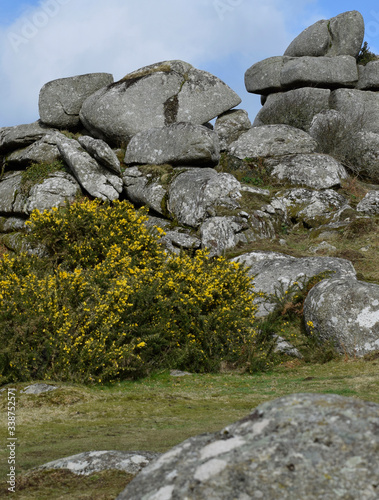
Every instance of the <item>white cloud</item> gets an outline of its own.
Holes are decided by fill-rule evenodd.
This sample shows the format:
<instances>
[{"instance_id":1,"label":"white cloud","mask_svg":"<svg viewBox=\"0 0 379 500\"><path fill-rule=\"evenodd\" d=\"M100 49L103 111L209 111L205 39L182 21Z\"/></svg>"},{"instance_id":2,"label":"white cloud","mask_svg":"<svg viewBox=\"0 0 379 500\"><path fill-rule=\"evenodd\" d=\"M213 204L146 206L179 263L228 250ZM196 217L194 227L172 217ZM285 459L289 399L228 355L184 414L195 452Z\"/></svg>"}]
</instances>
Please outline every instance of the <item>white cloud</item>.
<instances>
[{"instance_id":1,"label":"white cloud","mask_svg":"<svg viewBox=\"0 0 379 500\"><path fill-rule=\"evenodd\" d=\"M228 83L243 99L242 107L254 113L259 99L246 93L243 81L244 73L249 66L261 59L282 53L293 37L287 32L293 28L293 14L297 12L298 19L302 8L313 1L301 1L283 2L272 0L263 4L258 0L164 0L140 0L136 2L116 0L43 0L8 28L0 27L0 68L1 76L0 127L38 120L38 93L43 84L53 79L92 72L111 72L116 80L128 73L145 65L168 59L182 59L202 69L210 71L214 68L220 68L221 74L214 73Z\"/></svg>"}]
</instances>

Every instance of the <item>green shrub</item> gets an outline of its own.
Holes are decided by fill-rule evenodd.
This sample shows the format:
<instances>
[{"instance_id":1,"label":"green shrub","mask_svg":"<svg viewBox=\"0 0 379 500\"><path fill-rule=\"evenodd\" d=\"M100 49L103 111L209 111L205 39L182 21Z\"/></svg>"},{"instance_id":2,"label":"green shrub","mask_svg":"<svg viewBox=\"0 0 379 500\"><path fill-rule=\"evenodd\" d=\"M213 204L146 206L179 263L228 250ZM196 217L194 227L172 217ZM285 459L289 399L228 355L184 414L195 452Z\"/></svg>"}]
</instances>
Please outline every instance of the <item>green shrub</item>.
<instances>
[{"instance_id":1,"label":"green shrub","mask_svg":"<svg viewBox=\"0 0 379 500\"><path fill-rule=\"evenodd\" d=\"M370 51L367 41L365 41L358 55L357 59L357 63L361 65L365 65L369 62L377 60L379 60L379 56Z\"/></svg>"},{"instance_id":2,"label":"green shrub","mask_svg":"<svg viewBox=\"0 0 379 500\"><path fill-rule=\"evenodd\" d=\"M175 368L201 372L218 370L222 361L248 366L258 349L256 332L252 326L256 309L251 279L243 268L222 258L210 259L205 251L198 251L193 258L184 253L180 255L168 255L159 243L159 229L154 233L145 227L146 210L135 211L129 202L115 202L112 206L87 200L42 213L32 212L28 242L43 244L49 256L41 257L24 254L14 257L5 254L0 263L0 382L43 379L95 382L142 376L154 369Z\"/></svg>"}]
</instances>

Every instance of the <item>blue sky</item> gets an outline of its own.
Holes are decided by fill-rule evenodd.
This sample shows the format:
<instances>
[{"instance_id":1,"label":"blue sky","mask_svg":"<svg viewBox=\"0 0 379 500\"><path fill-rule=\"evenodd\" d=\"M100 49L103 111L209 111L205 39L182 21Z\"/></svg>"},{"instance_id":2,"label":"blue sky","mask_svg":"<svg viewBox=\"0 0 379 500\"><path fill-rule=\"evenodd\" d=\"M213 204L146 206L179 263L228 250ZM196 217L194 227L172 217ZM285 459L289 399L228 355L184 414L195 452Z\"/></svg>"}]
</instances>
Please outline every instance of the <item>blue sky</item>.
<instances>
[{"instance_id":1,"label":"blue sky","mask_svg":"<svg viewBox=\"0 0 379 500\"><path fill-rule=\"evenodd\" d=\"M252 121L260 107L259 97L247 93L244 86L244 73L253 64L265 58L282 54L290 42L305 28L320 19L327 19L347 10L359 10L364 17L366 28L365 39L373 52L379 53L379 3L372 1L363 2L320 0L268 0L264 3L259 0L139 0L0 0L0 127L32 122L38 119L38 94L44 83L59 78L94 72L110 72L117 81L128 73L148 64L169 59L182 59L219 77L237 92L242 100L240 108L246 109Z\"/></svg>"}]
</instances>

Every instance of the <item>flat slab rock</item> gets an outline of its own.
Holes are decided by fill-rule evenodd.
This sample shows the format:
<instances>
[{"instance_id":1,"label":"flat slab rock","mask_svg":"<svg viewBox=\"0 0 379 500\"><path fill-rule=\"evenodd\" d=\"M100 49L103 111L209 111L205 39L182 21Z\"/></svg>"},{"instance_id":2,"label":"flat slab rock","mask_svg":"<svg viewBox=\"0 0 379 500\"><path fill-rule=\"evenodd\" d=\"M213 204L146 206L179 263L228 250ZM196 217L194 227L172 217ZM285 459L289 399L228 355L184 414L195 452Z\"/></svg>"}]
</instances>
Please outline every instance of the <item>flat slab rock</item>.
<instances>
[{"instance_id":1,"label":"flat slab rock","mask_svg":"<svg viewBox=\"0 0 379 500\"><path fill-rule=\"evenodd\" d=\"M359 498L369 500L378 499L379 471L376 460L379 444L379 408L378 404L332 394L293 394L260 405L248 416L218 432L200 435L189 439L173 448L141 471L117 498L117 500L181 500L185 499L230 500L262 499L267 500L327 500Z\"/></svg>"},{"instance_id":2,"label":"flat slab rock","mask_svg":"<svg viewBox=\"0 0 379 500\"><path fill-rule=\"evenodd\" d=\"M137 474L141 469L160 456L160 453L134 451L130 452L114 451L90 451L68 457L50 462L38 467L38 469L67 469L78 475L87 475L104 470L114 469L124 471L133 474Z\"/></svg>"},{"instance_id":3,"label":"flat slab rock","mask_svg":"<svg viewBox=\"0 0 379 500\"><path fill-rule=\"evenodd\" d=\"M34 394L38 395L39 394L49 392L58 389L58 387L50 384L38 383L25 387L21 392L21 393L28 394Z\"/></svg>"}]
</instances>

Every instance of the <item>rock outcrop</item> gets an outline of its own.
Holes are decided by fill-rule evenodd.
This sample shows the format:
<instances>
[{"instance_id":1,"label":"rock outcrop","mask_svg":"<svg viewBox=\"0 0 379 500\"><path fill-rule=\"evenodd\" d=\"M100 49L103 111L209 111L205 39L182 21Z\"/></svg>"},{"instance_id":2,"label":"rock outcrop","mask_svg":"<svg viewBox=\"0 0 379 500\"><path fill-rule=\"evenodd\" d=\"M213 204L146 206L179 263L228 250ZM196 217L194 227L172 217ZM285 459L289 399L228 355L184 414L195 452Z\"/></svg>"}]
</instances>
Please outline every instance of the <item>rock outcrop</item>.
<instances>
[{"instance_id":1,"label":"rock outcrop","mask_svg":"<svg viewBox=\"0 0 379 500\"><path fill-rule=\"evenodd\" d=\"M213 434L204 434L190 438L173 448L146 467L128 485L116 500L152 500L159 499L176 500L190 498L226 500L237 498L241 500L259 498L267 500L294 499L335 500L337 491L341 498L376 498L379 479L375 457L379 443L378 429L379 421L379 405L351 398L328 394L294 394L260 405L243 419Z\"/></svg>"},{"instance_id":2,"label":"rock outcrop","mask_svg":"<svg viewBox=\"0 0 379 500\"><path fill-rule=\"evenodd\" d=\"M257 62L245 72L246 90L261 95L264 104L252 124L245 110L233 108L241 102L239 96L217 77L179 60L161 62L136 70L114 84L112 75L104 73L76 76L48 82L40 91L40 120L36 123L0 128L0 242L9 249L17 250L28 217L33 209L48 210L83 195L105 200L128 199L137 207L144 205L149 208L149 225L165 229L161 241L168 252L178 252L182 249L208 248L211 257L231 252L243 254L238 260L250 266L258 290L272 295L279 283L281 287L326 271L335 271L334 279L355 278L354 267L347 261L333 257L338 247L321 238L309 243L309 253L325 253L322 257L295 259L289 255L247 257L258 240L277 240L287 251L285 235L296 229L308 231L311 236L339 237L354 224L375 226L378 214L379 152L379 61L373 60L363 67L357 57L362 45L364 27L361 14L353 11L314 24L298 36L283 54ZM369 182L359 200L343 186L355 182L352 175ZM267 299L260 304L259 314L263 316L273 308L273 301ZM208 122L215 118L214 127Z\"/></svg>"}]
</instances>

